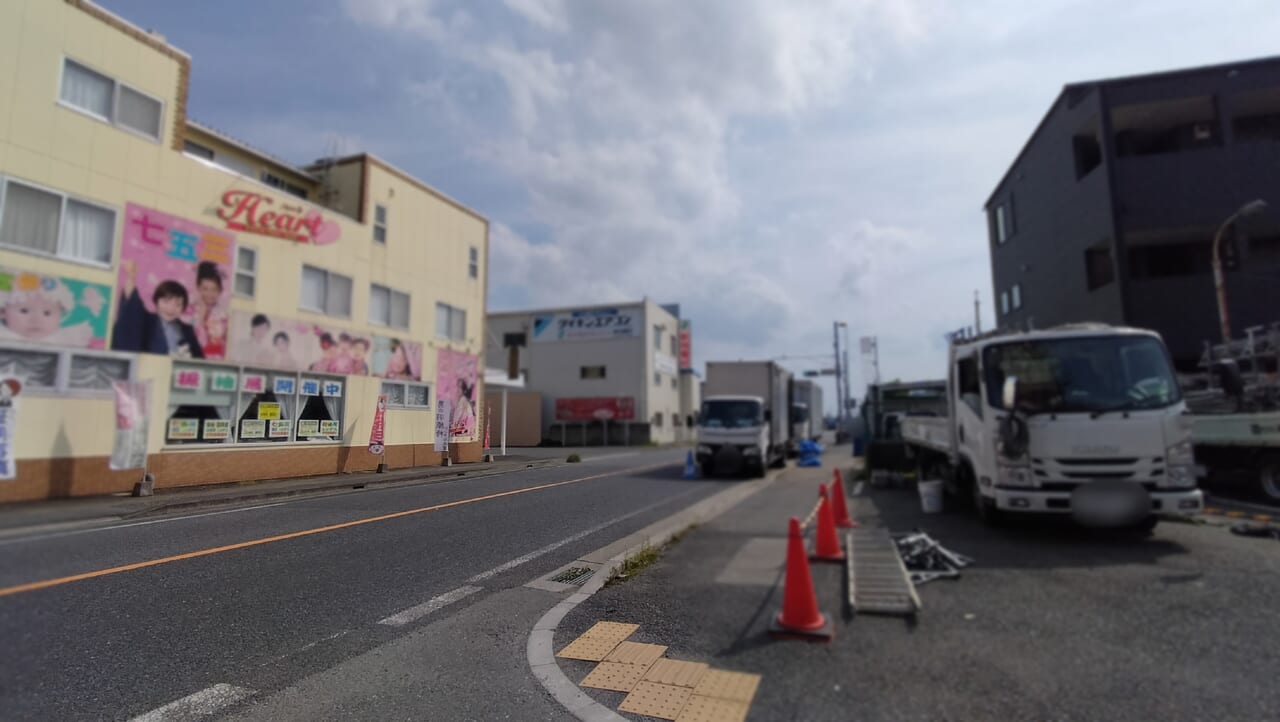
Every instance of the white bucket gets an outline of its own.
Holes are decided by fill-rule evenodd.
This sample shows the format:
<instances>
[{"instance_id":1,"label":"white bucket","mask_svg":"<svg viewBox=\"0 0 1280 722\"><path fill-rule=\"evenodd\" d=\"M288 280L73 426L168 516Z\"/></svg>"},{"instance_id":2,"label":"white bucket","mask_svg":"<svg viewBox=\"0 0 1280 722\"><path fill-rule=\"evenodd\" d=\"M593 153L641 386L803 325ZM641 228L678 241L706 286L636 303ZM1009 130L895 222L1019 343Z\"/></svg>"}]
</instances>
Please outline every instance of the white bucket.
<instances>
[{"instance_id":1,"label":"white bucket","mask_svg":"<svg viewBox=\"0 0 1280 722\"><path fill-rule=\"evenodd\" d=\"M939 480L926 481L922 480L917 483L923 513L940 513L943 509L943 482Z\"/></svg>"}]
</instances>

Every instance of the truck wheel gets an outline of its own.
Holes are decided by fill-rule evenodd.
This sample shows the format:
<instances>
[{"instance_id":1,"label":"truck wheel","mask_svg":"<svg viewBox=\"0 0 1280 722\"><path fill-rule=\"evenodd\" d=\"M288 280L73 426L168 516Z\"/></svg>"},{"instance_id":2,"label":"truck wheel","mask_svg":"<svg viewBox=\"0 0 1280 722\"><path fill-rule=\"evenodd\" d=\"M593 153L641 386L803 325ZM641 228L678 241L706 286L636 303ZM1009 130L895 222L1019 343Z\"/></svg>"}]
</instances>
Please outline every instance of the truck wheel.
<instances>
[{"instance_id":1,"label":"truck wheel","mask_svg":"<svg viewBox=\"0 0 1280 722\"><path fill-rule=\"evenodd\" d=\"M1280 457L1272 456L1260 460L1258 473L1259 487L1264 498L1274 504L1280 504Z\"/></svg>"},{"instance_id":2,"label":"truck wheel","mask_svg":"<svg viewBox=\"0 0 1280 722\"><path fill-rule=\"evenodd\" d=\"M1153 514L1148 516L1133 526L1132 529L1140 534L1147 535L1152 534L1161 519L1157 516Z\"/></svg>"},{"instance_id":3,"label":"truck wheel","mask_svg":"<svg viewBox=\"0 0 1280 722\"><path fill-rule=\"evenodd\" d=\"M715 468L714 462L709 461L701 463L701 474L703 478L710 478L714 476Z\"/></svg>"},{"instance_id":4,"label":"truck wheel","mask_svg":"<svg viewBox=\"0 0 1280 722\"><path fill-rule=\"evenodd\" d=\"M967 479L971 492L975 511L980 521L986 526L998 526L1003 522L1004 518L994 501L989 499L982 495L978 481L969 469L965 467L962 472Z\"/></svg>"}]
</instances>

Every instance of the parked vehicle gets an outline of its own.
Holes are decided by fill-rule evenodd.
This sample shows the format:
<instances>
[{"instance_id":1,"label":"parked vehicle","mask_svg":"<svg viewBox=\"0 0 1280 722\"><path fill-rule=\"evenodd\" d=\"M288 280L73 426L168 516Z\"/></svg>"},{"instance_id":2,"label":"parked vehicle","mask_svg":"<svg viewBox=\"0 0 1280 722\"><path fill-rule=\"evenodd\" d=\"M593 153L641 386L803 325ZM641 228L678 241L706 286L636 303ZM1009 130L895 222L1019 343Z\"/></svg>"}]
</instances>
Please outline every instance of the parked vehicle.
<instances>
[{"instance_id":1,"label":"parked vehicle","mask_svg":"<svg viewBox=\"0 0 1280 722\"><path fill-rule=\"evenodd\" d=\"M902 420L909 416L941 416L947 412L947 385L945 379L903 383L898 382L869 385L860 411L862 420L861 431L865 437L865 456L868 468L873 470L904 471L914 468L914 461L909 448L901 433Z\"/></svg>"},{"instance_id":2,"label":"parked vehicle","mask_svg":"<svg viewBox=\"0 0 1280 722\"><path fill-rule=\"evenodd\" d=\"M1196 486L1189 419L1166 347L1155 332L1093 324L1079 324L1032 332L1001 332L955 340L950 347L946 417L905 417L902 434L915 454L923 478L942 478L951 495L968 494L983 521L993 524L1009 513L1070 515L1088 525L1155 527L1160 512L1196 513L1203 509L1203 494Z\"/></svg>"},{"instance_id":3,"label":"parked vehicle","mask_svg":"<svg viewBox=\"0 0 1280 722\"><path fill-rule=\"evenodd\" d=\"M702 407L698 423L697 460L705 476L743 471L755 476L763 476L766 468L784 466L792 440L789 421L791 374L774 362L708 362Z\"/></svg>"},{"instance_id":4,"label":"parked vehicle","mask_svg":"<svg viewBox=\"0 0 1280 722\"><path fill-rule=\"evenodd\" d=\"M812 380L800 379L794 382L794 400L796 404L805 406L807 414L807 431L802 434L793 434L798 441L807 438L816 440L821 437L826 426L824 417L823 394L822 387Z\"/></svg>"},{"instance_id":5,"label":"parked vehicle","mask_svg":"<svg viewBox=\"0 0 1280 722\"><path fill-rule=\"evenodd\" d=\"M1201 363L1204 374L1187 380L1187 401L1192 413L1191 434L1199 469L1204 477L1215 486L1237 486L1273 504L1280 504L1280 376L1280 323L1270 329L1250 328L1248 338L1208 347Z\"/></svg>"}]
</instances>

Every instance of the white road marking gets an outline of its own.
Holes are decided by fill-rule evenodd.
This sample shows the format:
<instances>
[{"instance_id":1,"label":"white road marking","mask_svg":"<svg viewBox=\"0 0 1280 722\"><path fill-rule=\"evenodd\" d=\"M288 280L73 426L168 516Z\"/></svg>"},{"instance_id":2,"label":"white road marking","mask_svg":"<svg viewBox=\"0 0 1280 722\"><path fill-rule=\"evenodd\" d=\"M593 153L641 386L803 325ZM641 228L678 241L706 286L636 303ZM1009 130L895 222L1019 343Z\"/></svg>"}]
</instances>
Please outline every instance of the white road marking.
<instances>
[{"instance_id":1,"label":"white road marking","mask_svg":"<svg viewBox=\"0 0 1280 722\"><path fill-rule=\"evenodd\" d=\"M98 532L180 521L217 515L221 515L263 509L282 505L287 502L279 502L269 504L246 507L181 516L106 526L81 529L0 540L0 546L24 542L37 541Z\"/></svg>"},{"instance_id":2,"label":"white road marking","mask_svg":"<svg viewBox=\"0 0 1280 722\"><path fill-rule=\"evenodd\" d=\"M861 496L863 493L865 485L865 482L859 480L855 485L853 491L853 496Z\"/></svg>"},{"instance_id":3,"label":"white road marking","mask_svg":"<svg viewBox=\"0 0 1280 722\"><path fill-rule=\"evenodd\" d=\"M470 586L463 586L435 597L422 604L404 610L390 617L380 620L379 624L394 626L403 626L444 607L482 590L482 587Z\"/></svg>"},{"instance_id":4,"label":"white road marking","mask_svg":"<svg viewBox=\"0 0 1280 722\"><path fill-rule=\"evenodd\" d=\"M692 489L681 494L661 500L655 503L612 519L511 560L491 569L476 575L467 580L471 584L482 582L492 577L515 568L566 545L584 538L630 518L693 493L699 489Z\"/></svg>"},{"instance_id":5,"label":"white road marking","mask_svg":"<svg viewBox=\"0 0 1280 722\"><path fill-rule=\"evenodd\" d=\"M255 694L255 690L220 683L133 718L130 722L182 722L210 717L224 708L237 703Z\"/></svg>"}]
</instances>

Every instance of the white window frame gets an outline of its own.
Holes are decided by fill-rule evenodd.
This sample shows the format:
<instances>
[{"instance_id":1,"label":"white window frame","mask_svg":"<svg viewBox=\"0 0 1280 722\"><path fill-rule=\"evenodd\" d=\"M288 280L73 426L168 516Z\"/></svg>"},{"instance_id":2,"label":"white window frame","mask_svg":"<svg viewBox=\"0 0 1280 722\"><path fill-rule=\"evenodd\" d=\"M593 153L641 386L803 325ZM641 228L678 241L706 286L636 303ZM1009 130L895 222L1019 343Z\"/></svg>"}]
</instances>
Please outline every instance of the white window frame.
<instances>
[{"instance_id":1,"label":"white window frame","mask_svg":"<svg viewBox=\"0 0 1280 722\"><path fill-rule=\"evenodd\" d=\"M236 246L236 261L235 268L232 280L233 288L233 295L243 298L255 298L257 285L257 271L259 264L259 255L256 247L238 244ZM236 285L236 279L241 276L249 277L253 282L254 292L250 294L241 293ZM239 254L243 251L247 251L254 257L254 268L250 270L243 269L240 264Z\"/></svg>"},{"instance_id":2,"label":"white window frame","mask_svg":"<svg viewBox=\"0 0 1280 722\"><path fill-rule=\"evenodd\" d=\"M996 241L998 245L1006 243L1010 239L1008 216L1005 202L997 205L994 216L994 222L996 234Z\"/></svg>"},{"instance_id":3,"label":"white window frame","mask_svg":"<svg viewBox=\"0 0 1280 722\"><path fill-rule=\"evenodd\" d=\"M1010 312L1009 299L1009 291L1002 291L1000 294L1000 309L1001 315L1006 315Z\"/></svg>"},{"instance_id":4,"label":"white window frame","mask_svg":"<svg viewBox=\"0 0 1280 722\"><path fill-rule=\"evenodd\" d=\"M479 275L479 249L475 246L469 246L468 267L469 278L474 279L478 279Z\"/></svg>"},{"instance_id":5,"label":"white window frame","mask_svg":"<svg viewBox=\"0 0 1280 722\"><path fill-rule=\"evenodd\" d=\"M436 339L457 342L465 342L467 335L467 313L466 309L443 302L436 302L436 317L433 322L435 324L434 335ZM439 327L439 312L441 308L447 309L448 327L442 331ZM455 314L462 314L462 327L456 337L453 329Z\"/></svg>"},{"instance_id":6,"label":"white window frame","mask_svg":"<svg viewBox=\"0 0 1280 722\"><path fill-rule=\"evenodd\" d=\"M1011 288L1011 307L1013 310L1017 310L1021 309L1023 304L1020 284L1014 284Z\"/></svg>"},{"instance_id":7,"label":"white window frame","mask_svg":"<svg viewBox=\"0 0 1280 722\"><path fill-rule=\"evenodd\" d=\"M73 357L90 357L107 358L126 362L128 369L126 380L136 380L137 357L133 354L94 349L70 348L22 342L0 342L0 348L58 356L54 385L50 387L23 384L22 396L89 398L107 398L114 399L114 390L109 388L100 390L71 387L70 374Z\"/></svg>"},{"instance_id":8,"label":"white window frame","mask_svg":"<svg viewBox=\"0 0 1280 722\"><path fill-rule=\"evenodd\" d=\"M315 308L305 305L302 295L301 277L300 275L299 310L318 314L333 318L350 319L352 314L350 310L353 306L351 297L354 293L354 281L353 277L331 271L327 269L309 264L303 264L301 273L305 274L308 268L325 274L324 304L329 300L329 279L333 276L339 276L347 279L352 290L347 299L348 312L344 315L332 313L327 309L321 308Z\"/></svg>"},{"instance_id":9,"label":"white window frame","mask_svg":"<svg viewBox=\"0 0 1280 722\"><path fill-rule=\"evenodd\" d=\"M401 386L403 391L402 396L407 402L400 404L394 404L388 401L387 408L404 409L423 411L433 410L433 401L431 395L431 384L416 382L387 380L383 379L380 388L380 393L383 393L382 389L388 386ZM427 394L425 403L420 405L407 403L409 387L425 388Z\"/></svg>"},{"instance_id":10,"label":"white window frame","mask_svg":"<svg viewBox=\"0 0 1280 722\"><path fill-rule=\"evenodd\" d=\"M370 283L370 292L369 315L368 321L371 325L388 328L393 328L407 331L410 327L411 307L412 298L410 294L379 283ZM372 297L377 288L388 292L387 313L387 320L375 319L372 314L373 310ZM403 325L392 323L393 316L392 309L394 300L397 295L405 297L406 315Z\"/></svg>"},{"instance_id":11,"label":"white window frame","mask_svg":"<svg viewBox=\"0 0 1280 722\"><path fill-rule=\"evenodd\" d=\"M59 79L56 104L124 131L158 144L163 142L166 112L166 104L164 99L142 90L133 85L125 83L89 64L63 54L59 72ZM72 63L103 77L112 82L111 105L112 117L104 117L92 111L63 100L62 93L68 63ZM120 88L125 87L131 91L157 102L161 108L158 122L158 135L154 136L137 129L122 124L118 121Z\"/></svg>"},{"instance_id":12,"label":"white window frame","mask_svg":"<svg viewBox=\"0 0 1280 722\"><path fill-rule=\"evenodd\" d=\"M374 242L386 246L389 233L389 209L384 205L375 203L373 222L373 230L372 237ZM383 220L379 223L378 216L379 209L383 214ZM382 238L378 239L378 231L381 230Z\"/></svg>"},{"instance_id":13,"label":"white window frame","mask_svg":"<svg viewBox=\"0 0 1280 722\"><path fill-rule=\"evenodd\" d=\"M121 215L114 207L26 180L0 174L0 223L2 225L8 185L14 183L33 189L58 196L60 200L56 243L59 249L52 254L32 248L0 242L0 248L43 258L48 258L103 269L112 269L115 261L116 239L120 234L120 221ZM61 254L63 223L65 218L68 201L74 201L112 213L112 232L111 257L105 262Z\"/></svg>"},{"instance_id":14,"label":"white window frame","mask_svg":"<svg viewBox=\"0 0 1280 722\"><path fill-rule=\"evenodd\" d=\"M193 157L210 162L215 162L217 155L215 150L196 141L188 139L184 139L183 148L184 155ZM193 146L209 153L208 157L190 151L187 146Z\"/></svg>"}]
</instances>

